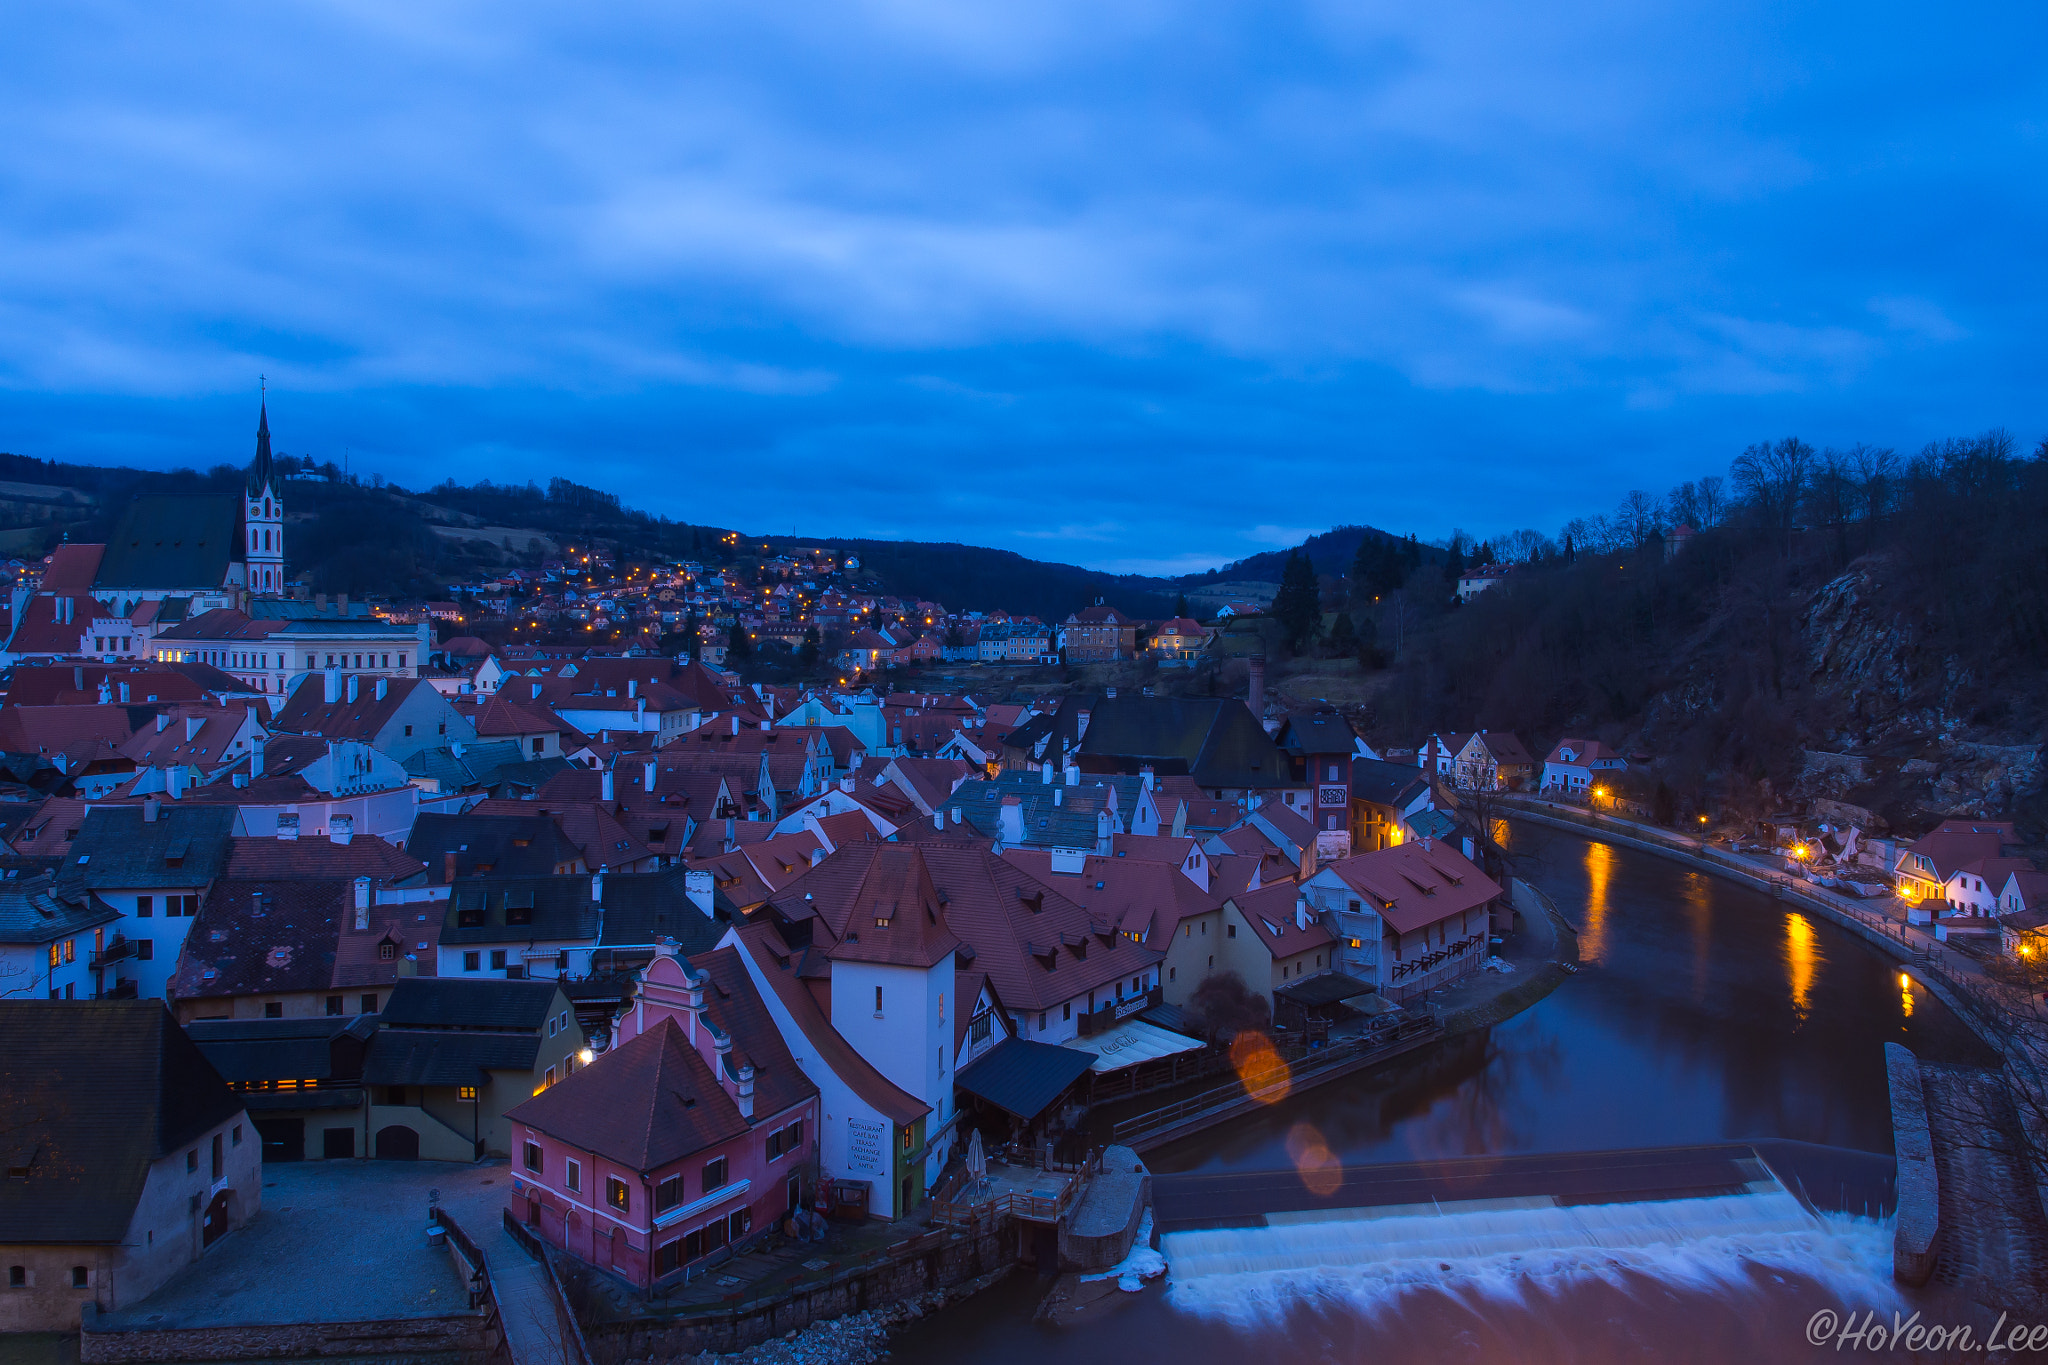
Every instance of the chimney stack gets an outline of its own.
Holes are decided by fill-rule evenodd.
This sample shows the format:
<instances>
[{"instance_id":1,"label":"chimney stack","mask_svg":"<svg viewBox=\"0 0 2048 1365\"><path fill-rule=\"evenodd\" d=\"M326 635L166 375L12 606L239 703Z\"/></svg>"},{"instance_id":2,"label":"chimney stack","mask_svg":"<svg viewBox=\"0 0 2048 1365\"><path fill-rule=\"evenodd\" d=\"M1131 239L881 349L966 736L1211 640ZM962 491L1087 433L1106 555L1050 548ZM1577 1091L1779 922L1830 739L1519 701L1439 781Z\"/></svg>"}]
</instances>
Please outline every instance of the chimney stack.
<instances>
[{"instance_id":1,"label":"chimney stack","mask_svg":"<svg viewBox=\"0 0 2048 1365\"><path fill-rule=\"evenodd\" d=\"M167 712L157 712L155 719L155 729L157 733L161 733L168 728L170 718Z\"/></svg>"},{"instance_id":2,"label":"chimney stack","mask_svg":"<svg viewBox=\"0 0 2048 1365\"><path fill-rule=\"evenodd\" d=\"M374 688L374 699L382 702L388 696L389 678L379 676L375 681Z\"/></svg>"},{"instance_id":3,"label":"chimney stack","mask_svg":"<svg viewBox=\"0 0 2048 1365\"><path fill-rule=\"evenodd\" d=\"M604 868L600 866L591 876L590 891L591 899L594 904L601 904L603 895Z\"/></svg>"},{"instance_id":4,"label":"chimney stack","mask_svg":"<svg viewBox=\"0 0 2048 1365\"><path fill-rule=\"evenodd\" d=\"M444 883L451 884L457 878L458 856L456 851L451 849L444 852L443 875Z\"/></svg>"},{"instance_id":5,"label":"chimney stack","mask_svg":"<svg viewBox=\"0 0 2048 1365\"><path fill-rule=\"evenodd\" d=\"M185 719L185 737L188 742L197 737L205 722L203 717L188 715Z\"/></svg>"},{"instance_id":6,"label":"chimney stack","mask_svg":"<svg viewBox=\"0 0 2048 1365\"><path fill-rule=\"evenodd\" d=\"M131 699L130 683L125 682L121 682L118 687L119 702L124 705L129 704Z\"/></svg>"},{"instance_id":7,"label":"chimney stack","mask_svg":"<svg viewBox=\"0 0 2048 1365\"><path fill-rule=\"evenodd\" d=\"M347 846L352 842L354 830L354 817L350 815L337 815L330 816L329 829L330 842L336 845Z\"/></svg>"},{"instance_id":8,"label":"chimney stack","mask_svg":"<svg viewBox=\"0 0 2048 1365\"><path fill-rule=\"evenodd\" d=\"M751 1121L754 1116L754 1102L755 1070L751 1064L743 1062L738 1070L738 1090L736 1102L740 1115L744 1118Z\"/></svg>"},{"instance_id":9,"label":"chimney stack","mask_svg":"<svg viewBox=\"0 0 2048 1365\"><path fill-rule=\"evenodd\" d=\"M145 798L142 807L143 819L145 823L155 823L158 819L160 804L157 798L153 795Z\"/></svg>"},{"instance_id":10,"label":"chimney stack","mask_svg":"<svg viewBox=\"0 0 2048 1365\"><path fill-rule=\"evenodd\" d=\"M602 771L600 785L600 798L602 802L609 803L615 800L615 780L613 770L608 768Z\"/></svg>"},{"instance_id":11,"label":"chimney stack","mask_svg":"<svg viewBox=\"0 0 2048 1365\"><path fill-rule=\"evenodd\" d=\"M99 682L97 693L97 700L99 705L106 705L111 703L113 699L112 690L108 679L104 677ZM127 700L124 695L123 700Z\"/></svg>"},{"instance_id":12,"label":"chimney stack","mask_svg":"<svg viewBox=\"0 0 2048 1365\"><path fill-rule=\"evenodd\" d=\"M1014 795L1002 797L999 814L998 840L1006 846L1020 846L1024 839L1024 814L1021 798Z\"/></svg>"},{"instance_id":13,"label":"chimney stack","mask_svg":"<svg viewBox=\"0 0 2048 1365\"><path fill-rule=\"evenodd\" d=\"M1249 676L1248 706L1254 717L1263 724L1265 713L1265 657L1261 652L1251 655L1248 662Z\"/></svg>"},{"instance_id":14,"label":"chimney stack","mask_svg":"<svg viewBox=\"0 0 2048 1365\"><path fill-rule=\"evenodd\" d=\"M350 673L347 678L346 693L347 702L352 705L358 701L360 689L360 675Z\"/></svg>"},{"instance_id":15,"label":"chimney stack","mask_svg":"<svg viewBox=\"0 0 2048 1365\"><path fill-rule=\"evenodd\" d=\"M323 673L324 701L329 704L339 703L341 697L340 670L330 666Z\"/></svg>"},{"instance_id":16,"label":"chimney stack","mask_svg":"<svg viewBox=\"0 0 2048 1365\"><path fill-rule=\"evenodd\" d=\"M644 782L645 790L651 794L656 790L658 763L653 760L648 760L644 766Z\"/></svg>"},{"instance_id":17,"label":"chimney stack","mask_svg":"<svg viewBox=\"0 0 2048 1365\"><path fill-rule=\"evenodd\" d=\"M252 781L263 776L265 755L265 738L259 735L252 743L250 758L250 777Z\"/></svg>"},{"instance_id":18,"label":"chimney stack","mask_svg":"<svg viewBox=\"0 0 2048 1365\"><path fill-rule=\"evenodd\" d=\"M171 765L165 772L166 793L170 799L177 800L183 796L185 785L186 771L182 765Z\"/></svg>"},{"instance_id":19,"label":"chimney stack","mask_svg":"<svg viewBox=\"0 0 2048 1365\"><path fill-rule=\"evenodd\" d=\"M371 901L371 879L366 876L356 878L354 884L354 925L357 932L366 931L368 927L368 914Z\"/></svg>"}]
</instances>

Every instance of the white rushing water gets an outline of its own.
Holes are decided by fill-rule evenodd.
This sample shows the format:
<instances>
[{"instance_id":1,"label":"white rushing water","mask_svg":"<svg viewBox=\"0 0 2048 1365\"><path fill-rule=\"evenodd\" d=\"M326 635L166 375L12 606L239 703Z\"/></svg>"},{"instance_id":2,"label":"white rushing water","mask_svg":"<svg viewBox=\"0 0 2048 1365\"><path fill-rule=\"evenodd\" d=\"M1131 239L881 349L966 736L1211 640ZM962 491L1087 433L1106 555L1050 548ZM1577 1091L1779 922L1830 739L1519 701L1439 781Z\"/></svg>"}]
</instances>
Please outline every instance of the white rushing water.
<instances>
[{"instance_id":1,"label":"white rushing water","mask_svg":"<svg viewBox=\"0 0 2048 1365\"><path fill-rule=\"evenodd\" d=\"M1370 1312L1390 1310L1407 1293L1429 1289L1462 1297L1518 1299L1533 1289L1554 1291L1590 1278L1625 1284L1632 1276L1706 1290L1745 1283L1758 1268L1818 1282L1874 1306L1897 1301L1890 1279L1891 1224L1840 1214L1817 1217L1775 1184L1721 1197L1562 1206L1548 1196L1271 1215L1267 1227L1165 1233L1160 1244L1170 1266L1170 1302L1178 1309L1248 1324L1285 1314L1310 1298L1333 1299Z\"/></svg>"}]
</instances>

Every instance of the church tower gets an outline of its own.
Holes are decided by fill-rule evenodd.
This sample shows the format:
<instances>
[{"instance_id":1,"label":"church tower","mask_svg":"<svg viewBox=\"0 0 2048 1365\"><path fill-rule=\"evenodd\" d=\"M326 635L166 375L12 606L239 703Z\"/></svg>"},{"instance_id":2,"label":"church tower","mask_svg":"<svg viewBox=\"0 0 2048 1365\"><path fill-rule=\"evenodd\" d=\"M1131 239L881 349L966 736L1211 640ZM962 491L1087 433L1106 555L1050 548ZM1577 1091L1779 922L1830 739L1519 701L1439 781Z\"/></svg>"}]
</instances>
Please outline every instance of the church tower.
<instances>
[{"instance_id":1,"label":"church tower","mask_svg":"<svg viewBox=\"0 0 2048 1365\"><path fill-rule=\"evenodd\" d=\"M256 453L246 478L244 518L245 537L244 554L248 570L248 589L252 594L275 595L284 592L283 513L271 452L266 402L260 411Z\"/></svg>"}]
</instances>

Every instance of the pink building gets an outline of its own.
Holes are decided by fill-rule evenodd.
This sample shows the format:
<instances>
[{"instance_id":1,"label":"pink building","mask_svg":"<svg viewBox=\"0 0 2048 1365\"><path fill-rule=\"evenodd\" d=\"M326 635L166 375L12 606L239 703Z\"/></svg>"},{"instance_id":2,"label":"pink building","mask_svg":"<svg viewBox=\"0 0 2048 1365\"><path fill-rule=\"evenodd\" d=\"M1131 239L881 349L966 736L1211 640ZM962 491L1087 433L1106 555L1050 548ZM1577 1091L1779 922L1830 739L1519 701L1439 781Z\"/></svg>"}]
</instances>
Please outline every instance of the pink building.
<instances>
[{"instance_id":1,"label":"pink building","mask_svg":"<svg viewBox=\"0 0 2048 1365\"><path fill-rule=\"evenodd\" d=\"M727 1247L774 1227L816 1190L819 1090L800 1072L733 949L726 947L684 962L666 951L651 961L616 1029L618 1042L608 1053L508 1112L514 1149L510 1211L547 1241L641 1288L656 1288Z\"/></svg>"}]
</instances>

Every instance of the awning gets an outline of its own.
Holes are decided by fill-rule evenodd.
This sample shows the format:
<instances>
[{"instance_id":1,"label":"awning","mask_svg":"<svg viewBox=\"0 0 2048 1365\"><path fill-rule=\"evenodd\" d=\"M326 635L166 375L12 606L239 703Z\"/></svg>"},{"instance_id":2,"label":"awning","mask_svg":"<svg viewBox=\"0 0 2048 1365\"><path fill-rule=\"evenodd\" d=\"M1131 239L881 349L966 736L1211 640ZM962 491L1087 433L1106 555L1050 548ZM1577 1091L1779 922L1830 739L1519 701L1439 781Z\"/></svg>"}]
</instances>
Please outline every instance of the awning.
<instances>
[{"instance_id":1,"label":"awning","mask_svg":"<svg viewBox=\"0 0 2048 1365\"><path fill-rule=\"evenodd\" d=\"M1117 1024L1107 1031L1084 1038L1077 1038L1062 1044L1063 1048L1090 1055L1092 1059L1088 1069L1097 1072L1107 1072L1203 1047L1202 1041L1171 1032L1132 1017Z\"/></svg>"},{"instance_id":2,"label":"awning","mask_svg":"<svg viewBox=\"0 0 2048 1365\"><path fill-rule=\"evenodd\" d=\"M1093 1058L1088 1054L1075 1052L1063 1047L1009 1037L955 1075L956 1086L993 1104L1028 1123L1050 1106L1088 1068Z\"/></svg>"},{"instance_id":3,"label":"awning","mask_svg":"<svg viewBox=\"0 0 2048 1365\"><path fill-rule=\"evenodd\" d=\"M1372 993L1373 987L1339 972L1326 972L1276 988L1275 994L1295 1004L1307 1007L1331 1004Z\"/></svg>"}]
</instances>

